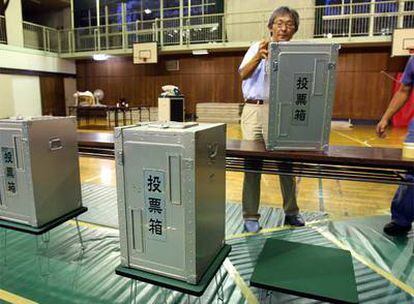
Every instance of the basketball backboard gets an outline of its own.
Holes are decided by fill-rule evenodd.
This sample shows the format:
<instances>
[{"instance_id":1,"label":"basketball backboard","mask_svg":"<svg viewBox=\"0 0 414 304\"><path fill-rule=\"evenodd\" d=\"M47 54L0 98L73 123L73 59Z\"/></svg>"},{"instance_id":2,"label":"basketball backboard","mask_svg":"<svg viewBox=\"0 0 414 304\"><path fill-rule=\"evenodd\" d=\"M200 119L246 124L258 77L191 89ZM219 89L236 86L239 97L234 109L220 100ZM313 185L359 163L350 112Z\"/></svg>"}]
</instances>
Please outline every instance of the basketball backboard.
<instances>
[{"instance_id":1,"label":"basketball backboard","mask_svg":"<svg viewBox=\"0 0 414 304\"><path fill-rule=\"evenodd\" d=\"M155 42L151 42L149 43L138 43L133 45L133 63L135 64L156 63L157 63L158 56L157 51L157 43Z\"/></svg>"},{"instance_id":2,"label":"basketball backboard","mask_svg":"<svg viewBox=\"0 0 414 304\"><path fill-rule=\"evenodd\" d=\"M410 49L414 51L414 29L395 29L394 32L393 36L392 49L392 56L408 56L413 54L411 52L410 54Z\"/></svg>"}]
</instances>

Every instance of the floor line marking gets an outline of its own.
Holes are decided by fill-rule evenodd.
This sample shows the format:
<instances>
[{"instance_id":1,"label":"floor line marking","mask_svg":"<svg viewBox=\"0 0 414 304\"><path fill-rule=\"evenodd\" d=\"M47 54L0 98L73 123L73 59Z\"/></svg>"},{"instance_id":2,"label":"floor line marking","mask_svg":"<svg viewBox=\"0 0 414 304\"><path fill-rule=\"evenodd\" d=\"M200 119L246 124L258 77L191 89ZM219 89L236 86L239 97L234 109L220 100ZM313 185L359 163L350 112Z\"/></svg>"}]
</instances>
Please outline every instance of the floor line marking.
<instances>
[{"instance_id":1,"label":"floor line marking","mask_svg":"<svg viewBox=\"0 0 414 304\"><path fill-rule=\"evenodd\" d=\"M373 146L369 144L365 141L358 140L358 139L352 136L351 136L344 134L341 132L334 130L332 131L335 133L336 133L341 136L348 139L356 142L364 146L368 147L372 147Z\"/></svg>"},{"instance_id":2,"label":"floor line marking","mask_svg":"<svg viewBox=\"0 0 414 304\"><path fill-rule=\"evenodd\" d=\"M275 227L262 229L258 232L256 233L252 232L248 232L236 234L228 236L225 240L230 240L252 236L281 231L288 230L299 229L310 226L322 223L328 221L330 221L330 219L324 219L320 220L317 220L309 222L308 221L304 227L300 227L288 226L290 225Z\"/></svg>"},{"instance_id":3,"label":"floor line marking","mask_svg":"<svg viewBox=\"0 0 414 304\"><path fill-rule=\"evenodd\" d=\"M0 300L3 300L9 303L16 304L37 304L37 302L32 301L28 299L9 292L4 290L0 289Z\"/></svg>"},{"instance_id":4,"label":"floor line marking","mask_svg":"<svg viewBox=\"0 0 414 304\"><path fill-rule=\"evenodd\" d=\"M223 263L223 264L230 277L231 277L236 285L240 290L242 294L245 298L248 304L258 304L259 302L258 300L252 291L241 276L235 267L227 257Z\"/></svg>"},{"instance_id":5,"label":"floor line marking","mask_svg":"<svg viewBox=\"0 0 414 304\"><path fill-rule=\"evenodd\" d=\"M414 297L414 288L410 286L398 279L392 274L386 271L374 264L370 262L364 257L356 252L351 248L339 240L330 232L326 231L320 227L311 227L318 232L324 237L333 243L338 247L344 250L350 251L351 255L355 258L360 262L375 272L379 275L383 277L399 288Z\"/></svg>"}]
</instances>

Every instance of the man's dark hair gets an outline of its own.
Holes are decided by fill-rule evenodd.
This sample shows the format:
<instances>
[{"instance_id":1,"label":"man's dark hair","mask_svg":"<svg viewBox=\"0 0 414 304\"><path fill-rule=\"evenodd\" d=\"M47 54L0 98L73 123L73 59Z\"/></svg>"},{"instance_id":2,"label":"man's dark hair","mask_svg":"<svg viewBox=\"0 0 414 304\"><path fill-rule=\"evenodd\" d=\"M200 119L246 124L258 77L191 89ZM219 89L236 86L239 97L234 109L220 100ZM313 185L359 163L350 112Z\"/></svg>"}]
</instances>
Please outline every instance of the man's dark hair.
<instances>
[{"instance_id":1,"label":"man's dark hair","mask_svg":"<svg viewBox=\"0 0 414 304\"><path fill-rule=\"evenodd\" d=\"M271 29L273 25L274 21L277 17L282 16L289 15L292 19L294 21L295 27L295 33L298 31L299 27L299 15L297 11L286 6L282 6L274 10L269 19L268 24L268 28Z\"/></svg>"}]
</instances>

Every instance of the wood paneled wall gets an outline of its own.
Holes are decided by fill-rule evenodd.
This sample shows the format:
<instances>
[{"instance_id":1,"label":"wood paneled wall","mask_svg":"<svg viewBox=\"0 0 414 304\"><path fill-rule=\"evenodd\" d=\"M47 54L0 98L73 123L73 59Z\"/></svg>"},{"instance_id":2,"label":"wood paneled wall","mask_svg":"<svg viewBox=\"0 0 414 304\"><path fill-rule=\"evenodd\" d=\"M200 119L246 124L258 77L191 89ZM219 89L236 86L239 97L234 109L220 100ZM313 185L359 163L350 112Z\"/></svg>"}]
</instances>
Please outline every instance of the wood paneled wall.
<instances>
[{"instance_id":1,"label":"wood paneled wall","mask_svg":"<svg viewBox=\"0 0 414 304\"><path fill-rule=\"evenodd\" d=\"M114 58L104 62L78 61L77 66L77 80L78 90L93 90L100 87L105 93L104 104L115 104L119 98L124 97L132 105L156 106L158 97L162 91L161 86L168 84L177 85L185 96L187 113L195 113L195 103L200 102L242 102L241 84L238 76L237 69L242 57L242 53L222 53L213 55L201 56L181 55L160 57L158 64L134 65L131 58ZM179 71L167 71L165 67L165 60L179 60Z\"/></svg>"},{"instance_id":2,"label":"wood paneled wall","mask_svg":"<svg viewBox=\"0 0 414 304\"><path fill-rule=\"evenodd\" d=\"M388 104L392 95L392 89L393 81L382 72L385 72L394 78L397 72L403 71L407 58L401 57L390 58L391 51L390 47L372 47L370 48L348 48L340 50L340 54L337 66L337 73L335 99L333 117L338 118L365 119L380 119Z\"/></svg>"},{"instance_id":3,"label":"wood paneled wall","mask_svg":"<svg viewBox=\"0 0 414 304\"><path fill-rule=\"evenodd\" d=\"M124 97L132 105L156 106L157 98L161 91L161 86L167 84L173 84L179 87L186 98L187 113L195 113L195 105L199 102L242 102L241 83L237 70L243 56L244 52L228 52L211 54L206 56L178 55L160 56L158 64L134 65L130 57L117 57L104 62L97 62L89 60L77 61L77 82L78 90L93 90L99 88L103 89L105 93L104 104L115 104L119 98ZM390 47L371 47L369 48L349 48L341 50L337 70L337 80L334 111L334 118L371 119L378 119L384 111L391 96L392 80L385 76L381 71L385 71L394 76L396 72L403 70L407 58L390 58ZM179 60L179 71L168 72L165 67L165 60Z\"/></svg>"}]
</instances>

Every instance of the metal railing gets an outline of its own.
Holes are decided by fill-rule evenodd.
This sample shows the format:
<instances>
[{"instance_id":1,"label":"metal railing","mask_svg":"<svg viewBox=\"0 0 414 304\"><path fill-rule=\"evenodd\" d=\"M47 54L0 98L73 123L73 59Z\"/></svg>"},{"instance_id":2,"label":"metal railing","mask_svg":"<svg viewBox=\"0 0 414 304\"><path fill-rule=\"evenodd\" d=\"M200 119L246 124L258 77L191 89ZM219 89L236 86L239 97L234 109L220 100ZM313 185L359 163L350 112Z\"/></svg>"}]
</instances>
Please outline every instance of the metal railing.
<instances>
[{"instance_id":1,"label":"metal railing","mask_svg":"<svg viewBox=\"0 0 414 304\"><path fill-rule=\"evenodd\" d=\"M27 47L68 54L74 54L78 52L90 52L112 50L129 50L136 43L156 41L161 47L168 46L186 46L195 44L220 42L227 43L251 42L268 36L267 22L271 11L247 11L249 12L187 16L180 18L167 18L132 22L121 24L111 24L78 28L71 30L57 30L25 22L24 26L25 46ZM395 28L414 28L414 0L406 1L401 0L381 1L367 0L367 2L347 4L297 8L301 19L300 27L294 38L300 40L318 38L348 38L349 42L355 37L372 37L371 41L375 41L376 36L380 42L381 36L390 36Z\"/></svg>"},{"instance_id":2,"label":"metal railing","mask_svg":"<svg viewBox=\"0 0 414 304\"><path fill-rule=\"evenodd\" d=\"M96 51L133 48L132 47L134 43L139 43L157 41L157 35L156 24L155 20L150 22L146 22L144 27L137 22L122 24L116 24L91 27L77 28L73 30L64 30L60 31L60 47L61 53Z\"/></svg>"},{"instance_id":3,"label":"metal railing","mask_svg":"<svg viewBox=\"0 0 414 304\"><path fill-rule=\"evenodd\" d=\"M120 49L128 49L132 48L134 43L155 42L162 46L177 45L184 45L223 41L222 36L223 14L219 15L197 16L181 18L157 19L149 21L139 22L139 21L122 24L115 24L90 27L78 28L71 30L64 30L60 31L60 53L66 53L109 50Z\"/></svg>"},{"instance_id":4,"label":"metal railing","mask_svg":"<svg viewBox=\"0 0 414 304\"><path fill-rule=\"evenodd\" d=\"M394 29L399 28L414 28L414 1L409 1L384 1L378 2L374 1L362 3L322 6L316 7L315 14L315 27L314 38L333 37L347 37L370 36L381 36L392 35Z\"/></svg>"},{"instance_id":5,"label":"metal railing","mask_svg":"<svg viewBox=\"0 0 414 304\"><path fill-rule=\"evenodd\" d=\"M4 16L0 16L0 43L3 44L7 44L7 40L6 29L5 17Z\"/></svg>"},{"instance_id":6,"label":"metal railing","mask_svg":"<svg viewBox=\"0 0 414 304\"><path fill-rule=\"evenodd\" d=\"M59 45L59 40L60 42L59 36L60 34L58 30L40 25L35 24L27 22L23 22L23 27L24 47L27 48L36 49L45 51L58 53L60 52Z\"/></svg>"}]
</instances>

